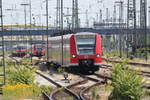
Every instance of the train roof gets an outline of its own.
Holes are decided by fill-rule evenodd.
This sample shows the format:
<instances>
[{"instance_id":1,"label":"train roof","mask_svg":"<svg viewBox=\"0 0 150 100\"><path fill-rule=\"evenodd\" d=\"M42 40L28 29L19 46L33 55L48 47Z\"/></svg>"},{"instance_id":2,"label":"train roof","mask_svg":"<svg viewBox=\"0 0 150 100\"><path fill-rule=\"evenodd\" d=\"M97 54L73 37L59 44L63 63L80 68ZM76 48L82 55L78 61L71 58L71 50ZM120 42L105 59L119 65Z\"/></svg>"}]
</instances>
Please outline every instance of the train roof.
<instances>
[{"instance_id":1,"label":"train roof","mask_svg":"<svg viewBox=\"0 0 150 100\"><path fill-rule=\"evenodd\" d=\"M96 35L98 33L88 32L78 32L80 33L72 34L63 35L63 39L68 39L73 35ZM61 36L56 36L54 37L50 37L48 38L50 41L59 40L61 39Z\"/></svg>"},{"instance_id":2,"label":"train roof","mask_svg":"<svg viewBox=\"0 0 150 100\"><path fill-rule=\"evenodd\" d=\"M78 33L74 34L76 35L96 35L98 33L88 32L80 32Z\"/></svg>"},{"instance_id":3,"label":"train roof","mask_svg":"<svg viewBox=\"0 0 150 100\"><path fill-rule=\"evenodd\" d=\"M49 37L49 40L56 40L61 39L61 36L58 36L54 37ZM74 34L66 34L68 35L63 35L63 39L68 39Z\"/></svg>"},{"instance_id":4,"label":"train roof","mask_svg":"<svg viewBox=\"0 0 150 100\"><path fill-rule=\"evenodd\" d=\"M14 47L12 48L23 47L29 47L31 45L27 44L17 44L12 46Z\"/></svg>"}]
</instances>

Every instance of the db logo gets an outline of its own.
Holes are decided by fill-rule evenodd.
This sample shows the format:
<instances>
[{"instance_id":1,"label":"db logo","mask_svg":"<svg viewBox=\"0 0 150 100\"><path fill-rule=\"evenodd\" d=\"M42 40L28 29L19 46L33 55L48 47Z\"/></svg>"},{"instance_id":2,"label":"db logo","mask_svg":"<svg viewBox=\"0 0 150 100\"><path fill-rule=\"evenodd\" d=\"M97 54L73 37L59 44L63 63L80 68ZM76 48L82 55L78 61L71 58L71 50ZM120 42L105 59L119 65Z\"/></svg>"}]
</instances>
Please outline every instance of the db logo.
<instances>
[{"instance_id":1,"label":"db logo","mask_svg":"<svg viewBox=\"0 0 150 100\"><path fill-rule=\"evenodd\" d=\"M83 57L85 58L85 59L89 57L87 55Z\"/></svg>"}]
</instances>

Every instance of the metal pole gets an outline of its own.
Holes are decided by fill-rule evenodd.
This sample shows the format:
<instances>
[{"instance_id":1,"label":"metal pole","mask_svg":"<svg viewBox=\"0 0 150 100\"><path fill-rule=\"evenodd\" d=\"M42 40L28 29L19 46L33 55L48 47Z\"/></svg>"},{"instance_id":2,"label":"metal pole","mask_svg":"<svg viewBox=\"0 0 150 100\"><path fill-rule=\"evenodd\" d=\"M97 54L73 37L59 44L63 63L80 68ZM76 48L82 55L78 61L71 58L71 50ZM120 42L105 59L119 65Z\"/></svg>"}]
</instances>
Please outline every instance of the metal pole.
<instances>
[{"instance_id":1,"label":"metal pole","mask_svg":"<svg viewBox=\"0 0 150 100\"><path fill-rule=\"evenodd\" d=\"M129 0L128 1L127 7L128 5L127 10L127 30L129 30ZM129 33L128 31L126 36L127 36L127 44L126 42L127 46L127 59L129 56L129 37L128 39L129 35L128 34Z\"/></svg>"},{"instance_id":2,"label":"metal pole","mask_svg":"<svg viewBox=\"0 0 150 100\"><path fill-rule=\"evenodd\" d=\"M147 46L148 48L147 43L147 0L145 0L145 40L146 50L145 54L146 52L145 56L146 62L148 58L148 52L147 54L148 50Z\"/></svg>"},{"instance_id":3,"label":"metal pole","mask_svg":"<svg viewBox=\"0 0 150 100\"><path fill-rule=\"evenodd\" d=\"M12 36L13 38L12 29L12 21L13 23L12 18L11 21L11 54L13 51L12 47L13 49L13 45ZM12 11L14 11L13 6L11 7L13 8L8 9L4 9L7 11L11 11L11 15L10 13L11 18L14 17L12 15Z\"/></svg>"},{"instance_id":4,"label":"metal pole","mask_svg":"<svg viewBox=\"0 0 150 100\"><path fill-rule=\"evenodd\" d=\"M144 32L144 36L143 37L145 40L144 41L145 44L142 45L145 45L145 47L146 49L145 49L145 58L147 60L147 9L146 9L147 8L147 1L146 0L141 0L141 4L140 5L141 7L140 7L140 25L141 25L141 29L143 29ZM142 43L141 43L142 44Z\"/></svg>"},{"instance_id":5,"label":"metal pole","mask_svg":"<svg viewBox=\"0 0 150 100\"><path fill-rule=\"evenodd\" d=\"M89 23L88 16L88 9L86 9L86 21L87 29L89 27Z\"/></svg>"},{"instance_id":6,"label":"metal pole","mask_svg":"<svg viewBox=\"0 0 150 100\"><path fill-rule=\"evenodd\" d=\"M98 22L102 23L102 11L101 8L99 14L100 12L100 21Z\"/></svg>"},{"instance_id":7,"label":"metal pole","mask_svg":"<svg viewBox=\"0 0 150 100\"><path fill-rule=\"evenodd\" d=\"M24 17L25 23L25 31L27 28L26 20L27 22L26 16L27 12L26 11L26 6L30 5L26 3L20 5L24 6L24 15L25 19ZM25 40L24 34L23 36L23 40ZM26 41L27 43L27 40Z\"/></svg>"},{"instance_id":8,"label":"metal pole","mask_svg":"<svg viewBox=\"0 0 150 100\"><path fill-rule=\"evenodd\" d=\"M150 28L150 5L149 7L149 30Z\"/></svg>"},{"instance_id":9,"label":"metal pole","mask_svg":"<svg viewBox=\"0 0 150 100\"><path fill-rule=\"evenodd\" d=\"M75 28L79 28L79 26L78 23L79 25L78 18L78 0L75 0Z\"/></svg>"},{"instance_id":10,"label":"metal pole","mask_svg":"<svg viewBox=\"0 0 150 100\"><path fill-rule=\"evenodd\" d=\"M11 54L13 51L12 47L13 49L13 40L12 42L13 38L12 40L13 35L12 30L12 19L11 22ZM11 14L11 19L13 16L12 15L12 11Z\"/></svg>"},{"instance_id":11,"label":"metal pole","mask_svg":"<svg viewBox=\"0 0 150 100\"><path fill-rule=\"evenodd\" d=\"M106 8L106 23L110 22L109 21L109 13L108 15L109 11L108 13L108 8Z\"/></svg>"},{"instance_id":12,"label":"metal pole","mask_svg":"<svg viewBox=\"0 0 150 100\"><path fill-rule=\"evenodd\" d=\"M62 36L61 34L62 44L62 66L63 64L63 54L64 56L63 49L63 0L61 0L61 28Z\"/></svg>"},{"instance_id":13,"label":"metal pole","mask_svg":"<svg viewBox=\"0 0 150 100\"><path fill-rule=\"evenodd\" d=\"M134 12L134 30L133 39L135 48L134 46L135 50L133 51L135 52L134 55L135 56L137 57L137 39L136 26L136 10ZM133 0L133 6L136 8L136 0Z\"/></svg>"},{"instance_id":14,"label":"metal pole","mask_svg":"<svg viewBox=\"0 0 150 100\"><path fill-rule=\"evenodd\" d=\"M30 29L29 33L31 33L32 23L32 19L31 16L32 18L31 9L32 4L31 6L31 0L30 1ZM31 58L31 64L32 62L32 36L30 36L30 40L31 44L30 42L31 46L31 56L30 54Z\"/></svg>"},{"instance_id":15,"label":"metal pole","mask_svg":"<svg viewBox=\"0 0 150 100\"><path fill-rule=\"evenodd\" d=\"M3 8L2 4L2 0L0 0L0 4L1 12L1 25L2 37L2 41L3 55L3 66L4 80L4 85L6 83L6 79L5 68L5 58L4 45L4 37L3 30L4 32L3 25L3 11L2 6Z\"/></svg>"},{"instance_id":16,"label":"metal pole","mask_svg":"<svg viewBox=\"0 0 150 100\"><path fill-rule=\"evenodd\" d=\"M70 31L69 20L69 8L67 8L67 19L66 17L67 21L67 26Z\"/></svg>"},{"instance_id":17,"label":"metal pole","mask_svg":"<svg viewBox=\"0 0 150 100\"><path fill-rule=\"evenodd\" d=\"M121 24L122 20L121 22L122 16L122 3L120 1L119 12L119 28L123 28L121 26ZM120 55L120 59L122 56L122 49L121 45L122 45L121 33L120 31L119 38L119 47Z\"/></svg>"},{"instance_id":18,"label":"metal pole","mask_svg":"<svg viewBox=\"0 0 150 100\"><path fill-rule=\"evenodd\" d=\"M57 4L56 13L56 29L60 29L59 28L60 19L59 21L60 17L59 19L60 15L59 17L60 13L59 15L60 11L59 13L60 10L60 0L57 0Z\"/></svg>"},{"instance_id":19,"label":"metal pole","mask_svg":"<svg viewBox=\"0 0 150 100\"><path fill-rule=\"evenodd\" d=\"M75 15L75 11L74 13L75 9L75 0L72 0L72 31L74 31L74 27L75 19L74 21Z\"/></svg>"},{"instance_id":20,"label":"metal pole","mask_svg":"<svg viewBox=\"0 0 150 100\"><path fill-rule=\"evenodd\" d=\"M24 6L24 10L25 18L25 30L27 28L26 21L26 6Z\"/></svg>"},{"instance_id":21,"label":"metal pole","mask_svg":"<svg viewBox=\"0 0 150 100\"><path fill-rule=\"evenodd\" d=\"M46 0L46 22L47 28L46 26L47 34L47 62L49 59L49 54L48 50L49 52L48 39L48 0Z\"/></svg>"}]
</instances>

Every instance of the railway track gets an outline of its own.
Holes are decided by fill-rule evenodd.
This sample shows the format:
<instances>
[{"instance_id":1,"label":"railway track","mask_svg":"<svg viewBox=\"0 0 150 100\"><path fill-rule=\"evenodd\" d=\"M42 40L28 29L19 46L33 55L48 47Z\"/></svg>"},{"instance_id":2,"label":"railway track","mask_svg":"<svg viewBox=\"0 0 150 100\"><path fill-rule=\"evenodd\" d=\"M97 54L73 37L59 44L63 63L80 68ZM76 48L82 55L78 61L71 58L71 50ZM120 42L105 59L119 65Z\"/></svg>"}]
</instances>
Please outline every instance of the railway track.
<instances>
[{"instance_id":1,"label":"railway track","mask_svg":"<svg viewBox=\"0 0 150 100\"><path fill-rule=\"evenodd\" d=\"M46 77L40 73L38 73L47 79L48 80L55 84L58 88L59 89L57 89L51 93L50 98L52 98L47 100L58 100L59 98L63 98L63 97L65 98L70 95L71 96L73 97L73 100L90 100L86 98L84 94L86 92L92 88L99 85L103 85L107 82L103 81L107 78L106 77L102 77L94 78L90 76L82 75L80 73L80 77L84 78L82 79L84 80L79 81L65 87L62 86L54 81L51 80L47 77ZM90 85L91 84L93 84L88 86L87 87L88 81ZM97 77L97 74L93 75ZM91 83L89 82L93 82L94 83ZM70 94L67 94L68 93Z\"/></svg>"},{"instance_id":2,"label":"railway track","mask_svg":"<svg viewBox=\"0 0 150 100\"><path fill-rule=\"evenodd\" d=\"M69 85L70 86L65 87L60 84L59 84L51 79L40 72L36 71L36 75L37 74L41 76L45 79L47 80L56 86L58 89L51 94L52 95L46 94L44 91L43 94L44 100L56 100L56 96L57 96L61 89L63 89L62 93L63 91L64 93L62 94L66 94L64 96L68 95L69 96L75 100L80 100L80 99L79 95L78 95L70 89L68 88L71 88L79 84L84 83L88 80L82 80L73 84ZM12 60L16 62L16 64L21 64L21 62L20 62L15 58L11 57Z\"/></svg>"},{"instance_id":3,"label":"railway track","mask_svg":"<svg viewBox=\"0 0 150 100\"><path fill-rule=\"evenodd\" d=\"M100 85L104 85L106 83L104 82L98 82L86 88L81 91L80 92L80 96L81 100L92 100L90 98L91 96L86 94L88 93L86 92L88 92L93 88Z\"/></svg>"},{"instance_id":4,"label":"railway track","mask_svg":"<svg viewBox=\"0 0 150 100\"><path fill-rule=\"evenodd\" d=\"M90 100L86 98L84 94L85 92L94 87L98 85L102 85L103 83L103 86L106 82L102 80L105 80L105 78L94 78L90 76L79 74L80 77L84 79L80 81L71 85L67 86L66 88L70 90L70 91L74 91L72 92L77 95L79 99L77 100ZM60 92L59 88L58 90L54 91L55 92L51 94L51 97L55 98L57 96L62 95L67 96L64 94L61 93L63 92ZM57 100L57 99L58 98L54 99ZM96 75L91 75L94 76ZM59 93L61 94L56 94Z\"/></svg>"},{"instance_id":5,"label":"railway track","mask_svg":"<svg viewBox=\"0 0 150 100\"><path fill-rule=\"evenodd\" d=\"M53 84L58 88L50 94L52 95L47 94L43 92L44 98L44 100L57 100L57 97L63 98L64 97L70 97L74 99L75 100L87 100L84 94L84 92L95 86L103 84L105 84L105 81L102 80L104 80L108 77L98 77L97 79L95 78L89 77L91 76L81 75L80 73L80 77L81 77L84 79L80 81L70 85L66 87L65 87L60 84L59 84L51 79L40 72L36 71L38 72L35 73L41 76L45 79L52 83ZM16 63L22 64L20 63L22 62L20 62L15 58L11 58L16 61ZM87 84L90 84L88 87ZM92 82L94 83L89 83Z\"/></svg>"},{"instance_id":6,"label":"railway track","mask_svg":"<svg viewBox=\"0 0 150 100\"><path fill-rule=\"evenodd\" d=\"M94 74L89 76L81 75L80 76L84 78L87 78L89 82L90 81L95 82L91 85L90 86L86 86L86 88L82 89L79 94L81 99L82 100L93 100L89 97L91 97L91 95L87 95L88 92L93 88L97 86L99 86L103 85L107 83L107 79L108 80L110 79L107 77L104 76L106 75L102 75L94 73Z\"/></svg>"},{"instance_id":7,"label":"railway track","mask_svg":"<svg viewBox=\"0 0 150 100\"><path fill-rule=\"evenodd\" d=\"M91 100L89 95L87 95L87 92L96 86L101 85L103 85L108 82L107 81L112 79L111 76L109 76L97 73L93 74L95 76L99 78L93 78L87 75L80 75L82 74L78 75L81 76L84 80L79 81L81 82L77 82L71 85L69 85L65 87L60 84L59 84L45 76L39 72L36 72L36 73L52 83L58 88L50 94L47 94L43 92L44 98L44 100L59 100L57 99L61 98L65 97L63 98L69 97L73 99L74 100ZM112 66L110 65L105 64L101 67L104 69L112 70ZM147 75L145 76L150 77L150 72L145 71L141 71L141 73ZM88 84L87 80L88 81L92 81L93 82L90 86L86 86L86 84ZM147 89L150 89L150 86L146 86ZM18 60L17 63L20 63ZM100 80L101 79L103 80Z\"/></svg>"},{"instance_id":8,"label":"railway track","mask_svg":"<svg viewBox=\"0 0 150 100\"><path fill-rule=\"evenodd\" d=\"M135 62L128 62L129 65L136 65L144 67L150 67L150 64L143 63ZM119 61L111 60L104 58L102 59L108 62L119 63L123 63L123 61Z\"/></svg>"},{"instance_id":9,"label":"railway track","mask_svg":"<svg viewBox=\"0 0 150 100\"><path fill-rule=\"evenodd\" d=\"M140 72L139 70L140 74L138 75L144 75L142 76L150 77L150 71L145 71L141 70ZM108 69L112 71L112 65L104 64L102 65L106 67L102 67L100 68ZM136 71L136 70L131 68L131 70Z\"/></svg>"},{"instance_id":10,"label":"railway track","mask_svg":"<svg viewBox=\"0 0 150 100\"><path fill-rule=\"evenodd\" d=\"M58 87L57 88L54 92L52 92L50 96L49 94L47 99L50 100L58 100L56 98L59 94L59 96L63 96L61 97L62 99L65 95L66 96L73 98L75 100L80 100L79 96L74 92L70 89L72 87L77 85L81 83L83 83L87 80L82 80L70 85L66 87L65 87L60 84L59 84L53 80L43 74L39 72L37 72L38 74L46 79ZM51 99L48 99L49 98Z\"/></svg>"}]
</instances>

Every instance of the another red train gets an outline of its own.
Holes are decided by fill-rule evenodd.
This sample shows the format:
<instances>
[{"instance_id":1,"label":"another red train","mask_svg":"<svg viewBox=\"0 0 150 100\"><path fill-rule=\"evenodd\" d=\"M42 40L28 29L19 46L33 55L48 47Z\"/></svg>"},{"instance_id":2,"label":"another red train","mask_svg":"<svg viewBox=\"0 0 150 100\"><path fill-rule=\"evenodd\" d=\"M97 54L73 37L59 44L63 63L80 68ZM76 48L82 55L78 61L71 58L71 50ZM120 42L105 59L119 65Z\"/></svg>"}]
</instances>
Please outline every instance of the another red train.
<instances>
[{"instance_id":1,"label":"another red train","mask_svg":"<svg viewBox=\"0 0 150 100\"><path fill-rule=\"evenodd\" d=\"M49 40L49 45L50 45L48 53L49 62L53 61L59 64L64 64L62 65L69 67L73 67L73 66L77 68L81 71L91 71L93 72L99 69L100 64L101 66L102 60L102 50L101 35L100 35L96 33L85 32L81 32L81 33L65 35L63 35L63 57L62 54L62 37L60 36L54 37L50 37ZM63 63L62 62L63 60Z\"/></svg>"},{"instance_id":2,"label":"another red train","mask_svg":"<svg viewBox=\"0 0 150 100\"><path fill-rule=\"evenodd\" d=\"M31 50L31 45L27 44L19 44L21 45L17 45L13 46L13 49L12 56L18 56L23 57L28 54L30 54L32 56L37 56L38 57L46 55L45 54L45 45L43 44L34 44L33 43L32 48Z\"/></svg>"},{"instance_id":3,"label":"another red train","mask_svg":"<svg viewBox=\"0 0 150 100\"><path fill-rule=\"evenodd\" d=\"M31 56L37 56L38 57L46 55L45 54L45 45L43 44L34 44L33 43L32 48Z\"/></svg>"},{"instance_id":4,"label":"another red train","mask_svg":"<svg viewBox=\"0 0 150 100\"><path fill-rule=\"evenodd\" d=\"M27 44L19 44L21 45L17 45L13 46L12 56L17 56L22 57L29 53L30 52L29 47Z\"/></svg>"}]
</instances>

